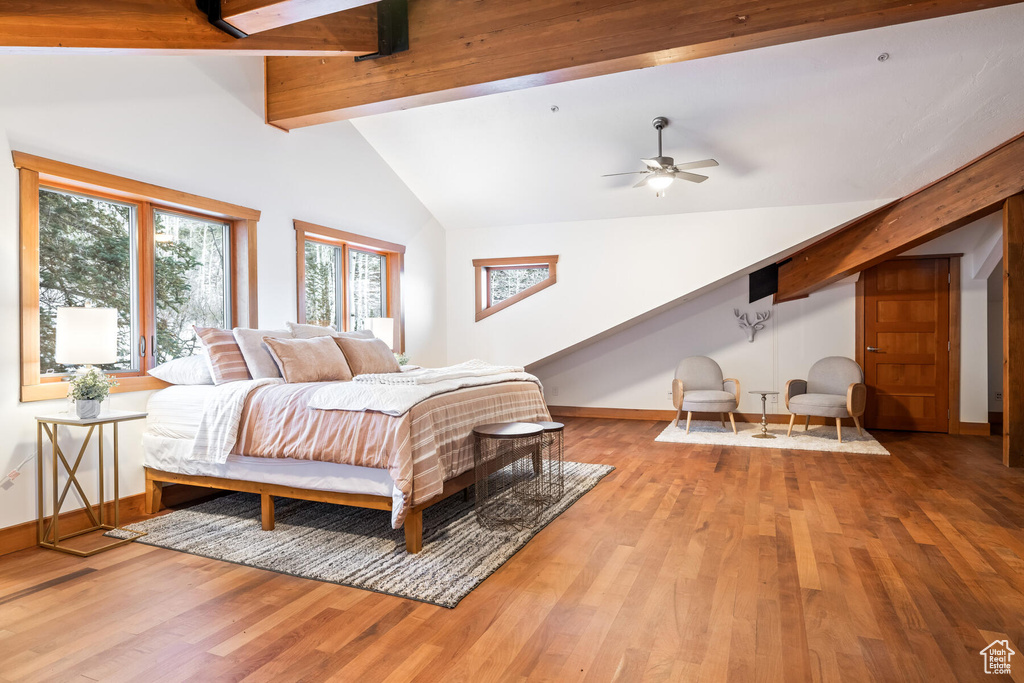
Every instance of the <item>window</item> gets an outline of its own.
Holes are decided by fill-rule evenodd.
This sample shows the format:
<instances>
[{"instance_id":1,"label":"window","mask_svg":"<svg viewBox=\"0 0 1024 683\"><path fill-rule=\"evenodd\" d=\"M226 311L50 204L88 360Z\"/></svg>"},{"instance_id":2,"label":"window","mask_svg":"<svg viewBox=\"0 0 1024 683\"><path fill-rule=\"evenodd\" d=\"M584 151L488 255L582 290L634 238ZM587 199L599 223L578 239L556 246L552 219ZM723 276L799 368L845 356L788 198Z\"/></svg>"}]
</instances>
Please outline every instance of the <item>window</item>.
<instances>
[{"instance_id":1,"label":"window","mask_svg":"<svg viewBox=\"0 0 1024 683\"><path fill-rule=\"evenodd\" d=\"M118 310L118 361L101 367L120 378L115 392L157 388L163 384L145 373L157 364L198 351L193 325L226 327L255 324L255 227L260 212L16 152L14 158L20 174L22 261L22 401L64 397L68 388L63 380L72 369L55 362L56 312L58 307L94 305Z\"/></svg>"},{"instance_id":2,"label":"window","mask_svg":"<svg viewBox=\"0 0 1024 683\"><path fill-rule=\"evenodd\" d=\"M57 307L91 306L115 308L118 312L118 362L100 367L106 371L122 372L138 370L140 360L133 343L138 337L137 234L137 207L131 204L41 187L39 193L39 348L41 372L49 375L66 373L71 369L57 363L55 359Z\"/></svg>"},{"instance_id":3,"label":"window","mask_svg":"<svg viewBox=\"0 0 1024 683\"><path fill-rule=\"evenodd\" d=\"M200 349L193 327L231 327L230 264L229 255L230 223L161 210L154 210L155 233L154 237L155 255L154 280L156 331L154 354L158 364L177 358L192 355Z\"/></svg>"},{"instance_id":4,"label":"window","mask_svg":"<svg viewBox=\"0 0 1024 683\"><path fill-rule=\"evenodd\" d=\"M368 328L368 320L377 317L396 319L395 351L404 350L404 324L400 308L400 281L405 250L404 246L296 220L297 260L298 321L310 324L331 325L340 330L354 331Z\"/></svg>"},{"instance_id":5,"label":"window","mask_svg":"<svg viewBox=\"0 0 1024 683\"><path fill-rule=\"evenodd\" d=\"M475 259L473 263L476 273L476 321L481 320L556 283L556 266L559 256L518 257L491 259Z\"/></svg>"}]
</instances>

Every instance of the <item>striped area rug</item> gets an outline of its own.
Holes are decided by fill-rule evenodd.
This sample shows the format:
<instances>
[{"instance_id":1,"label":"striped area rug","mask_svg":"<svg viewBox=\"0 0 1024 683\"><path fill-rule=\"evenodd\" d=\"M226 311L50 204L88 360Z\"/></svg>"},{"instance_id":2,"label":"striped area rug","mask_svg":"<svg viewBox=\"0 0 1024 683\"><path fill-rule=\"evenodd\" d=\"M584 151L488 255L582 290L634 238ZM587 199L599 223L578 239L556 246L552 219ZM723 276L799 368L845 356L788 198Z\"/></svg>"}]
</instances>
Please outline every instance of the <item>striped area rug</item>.
<instances>
[{"instance_id":1,"label":"striped area rug","mask_svg":"<svg viewBox=\"0 0 1024 683\"><path fill-rule=\"evenodd\" d=\"M411 556L405 550L404 531L390 528L390 512L287 499L276 499L276 530L264 533L260 525L260 498L256 494L235 493L126 527L149 534L136 542L292 575L365 589L452 608L553 520L599 483L614 467L606 465L565 462L565 493L560 501L546 509L535 526L520 530L511 527L492 529L479 526L473 511L473 501L456 494L424 511L424 543L422 552Z\"/></svg>"}]
</instances>

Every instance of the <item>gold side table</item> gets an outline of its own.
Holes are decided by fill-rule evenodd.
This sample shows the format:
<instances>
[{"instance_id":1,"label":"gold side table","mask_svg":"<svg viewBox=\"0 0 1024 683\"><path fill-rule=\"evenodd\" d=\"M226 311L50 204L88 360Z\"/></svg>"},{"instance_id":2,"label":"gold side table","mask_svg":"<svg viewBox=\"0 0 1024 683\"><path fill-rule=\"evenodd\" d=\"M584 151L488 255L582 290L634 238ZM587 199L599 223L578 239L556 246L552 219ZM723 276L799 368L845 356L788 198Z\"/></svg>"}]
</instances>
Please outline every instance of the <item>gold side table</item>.
<instances>
[{"instance_id":1,"label":"gold side table","mask_svg":"<svg viewBox=\"0 0 1024 683\"><path fill-rule=\"evenodd\" d=\"M70 413L58 413L36 416L37 425L38 545L81 557L87 557L112 548L132 542L145 534L119 528L119 441L118 426L122 422L147 418L146 412L112 410L90 419L81 419ZM99 490L98 517L76 476L96 426L99 428L98 445L98 468ZM93 525L89 528L61 536L59 532L59 511L73 485L84 503L86 513ZM103 426L113 424L113 525L107 523L104 507L104 459ZM110 530L117 529L132 536L86 551L75 549L62 544L65 540L98 530ZM88 433L72 466L58 444L58 425L88 427ZM43 433L50 439L52 460L52 514L49 524L45 525L43 493L44 489ZM59 480L58 463L62 464L68 476L62 491L58 494Z\"/></svg>"}]
</instances>

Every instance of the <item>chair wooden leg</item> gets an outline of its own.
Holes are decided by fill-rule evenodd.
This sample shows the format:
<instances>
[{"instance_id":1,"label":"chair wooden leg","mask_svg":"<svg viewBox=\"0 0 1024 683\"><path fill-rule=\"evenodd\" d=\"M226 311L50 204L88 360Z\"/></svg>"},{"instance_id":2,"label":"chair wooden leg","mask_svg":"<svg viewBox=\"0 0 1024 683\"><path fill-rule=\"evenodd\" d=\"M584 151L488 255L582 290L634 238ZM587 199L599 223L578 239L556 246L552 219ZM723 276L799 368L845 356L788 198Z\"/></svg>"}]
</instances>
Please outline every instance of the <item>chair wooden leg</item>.
<instances>
[{"instance_id":1,"label":"chair wooden leg","mask_svg":"<svg viewBox=\"0 0 1024 683\"><path fill-rule=\"evenodd\" d=\"M807 417L806 415L805 426L805 432L809 430L809 425L811 417L808 415Z\"/></svg>"},{"instance_id":2,"label":"chair wooden leg","mask_svg":"<svg viewBox=\"0 0 1024 683\"><path fill-rule=\"evenodd\" d=\"M413 554L419 553L422 549L423 542L422 533L423 527L422 510L411 510L408 514L404 524L406 547L408 553Z\"/></svg>"},{"instance_id":3,"label":"chair wooden leg","mask_svg":"<svg viewBox=\"0 0 1024 683\"><path fill-rule=\"evenodd\" d=\"M854 422L859 436L863 436L863 432L861 424L858 416L853 416L853 420Z\"/></svg>"},{"instance_id":4,"label":"chair wooden leg","mask_svg":"<svg viewBox=\"0 0 1024 683\"><path fill-rule=\"evenodd\" d=\"M796 418L796 414L792 414L791 417L787 433L787 437L790 437L795 423Z\"/></svg>"},{"instance_id":5,"label":"chair wooden leg","mask_svg":"<svg viewBox=\"0 0 1024 683\"><path fill-rule=\"evenodd\" d=\"M675 420L675 424L677 428L681 428L682 408L680 407L677 411L676 419Z\"/></svg>"},{"instance_id":6,"label":"chair wooden leg","mask_svg":"<svg viewBox=\"0 0 1024 683\"><path fill-rule=\"evenodd\" d=\"M725 425L725 413L720 413L720 417L721 425L724 429Z\"/></svg>"},{"instance_id":7,"label":"chair wooden leg","mask_svg":"<svg viewBox=\"0 0 1024 683\"><path fill-rule=\"evenodd\" d=\"M737 434L737 430L733 412L729 412L729 417L734 435Z\"/></svg>"},{"instance_id":8,"label":"chair wooden leg","mask_svg":"<svg viewBox=\"0 0 1024 683\"><path fill-rule=\"evenodd\" d=\"M842 442L842 433L841 418L836 417L836 424L839 444L843 443Z\"/></svg>"},{"instance_id":9,"label":"chair wooden leg","mask_svg":"<svg viewBox=\"0 0 1024 683\"><path fill-rule=\"evenodd\" d=\"M687 412L686 429L686 434L690 434L690 429L692 414L692 412Z\"/></svg>"}]
</instances>

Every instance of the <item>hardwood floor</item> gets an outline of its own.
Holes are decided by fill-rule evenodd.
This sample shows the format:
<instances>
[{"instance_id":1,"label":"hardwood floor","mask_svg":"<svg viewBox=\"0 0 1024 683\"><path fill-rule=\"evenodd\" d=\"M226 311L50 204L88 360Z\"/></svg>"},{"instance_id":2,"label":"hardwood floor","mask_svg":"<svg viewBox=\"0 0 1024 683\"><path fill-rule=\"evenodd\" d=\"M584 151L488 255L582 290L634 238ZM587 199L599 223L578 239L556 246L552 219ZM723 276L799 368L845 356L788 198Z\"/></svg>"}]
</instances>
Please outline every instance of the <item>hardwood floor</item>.
<instances>
[{"instance_id":1,"label":"hardwood floor","mask_svg":"<svg viewBox=\"0 0 1024 683\"><path fill-rule=\"evenodd\" d=\"M891 457L653 443L664 422L567 419L567 458L614 464L618 469L533 540L453 610L133 544L85 560L35 548L0 558L0 680L293 681L685 680L734 681L872 680L955 681L986 679L979 650L997 638L1008 638L1018 654L1024 649L1024 472L1002 467L999 438L881 433ZM1024 680L1024 653L1013 658L1014 680Z\"/></svg>"}]
</instances>

